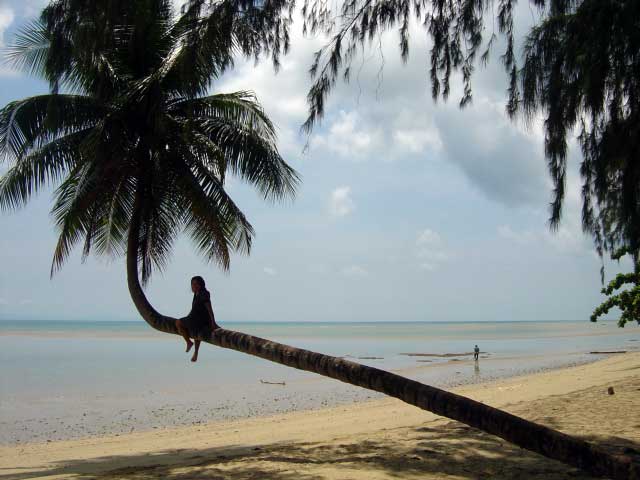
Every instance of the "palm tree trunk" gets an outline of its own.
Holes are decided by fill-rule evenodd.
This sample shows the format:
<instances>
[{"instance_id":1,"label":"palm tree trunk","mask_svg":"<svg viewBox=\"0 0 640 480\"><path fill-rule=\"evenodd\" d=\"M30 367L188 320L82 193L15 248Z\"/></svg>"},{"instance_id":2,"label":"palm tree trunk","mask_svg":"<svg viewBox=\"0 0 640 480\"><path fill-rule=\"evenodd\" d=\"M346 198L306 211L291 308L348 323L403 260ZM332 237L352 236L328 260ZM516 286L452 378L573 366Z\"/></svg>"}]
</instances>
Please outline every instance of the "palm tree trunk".
<instances>
[{"instance_id":1,"label":"palm tree trunk","mask_svg":"<svg viewBox=\"0 0 640 480\"><path fill-rule=\"evenodd\" d=\"M593 475L617 479L640 479L640 467L627 457L610 455L590 443L524 419L465 397L414 381L389 372L359 364L335 357L297 348L227 329L218 329L212 337L200 339L215 346L232 349L291 367L315 373L357 386L380 392L434 413L466 424L502 438L521 447L581 469ZM149 303L141 287L138 277L138 236L139 222L135 208L128 239L127 260L128 287L133 301L141 316L152 327L163 332L177 334L174 318L161 315Z\"/></svg>"}]
</instances>

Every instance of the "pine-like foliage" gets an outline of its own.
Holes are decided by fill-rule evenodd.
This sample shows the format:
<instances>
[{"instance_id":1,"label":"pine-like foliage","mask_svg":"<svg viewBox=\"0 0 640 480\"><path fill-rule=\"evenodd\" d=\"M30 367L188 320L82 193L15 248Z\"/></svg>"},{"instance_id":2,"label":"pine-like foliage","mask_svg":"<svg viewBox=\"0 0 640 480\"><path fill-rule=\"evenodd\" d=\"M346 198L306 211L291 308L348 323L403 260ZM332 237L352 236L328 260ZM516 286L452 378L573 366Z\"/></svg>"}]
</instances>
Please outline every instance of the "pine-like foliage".
<instances>
[{"instance_id":1,"label":"pine-like foliage","mask_svg":"<svg viewBox=\"0 0 640 480\"><path fill-rule=\"evenodd\" d=\"M293 196L298 179L296 172L283 161L275 145L275 129L251 92L207 95L212 82L232 65L234 56L271 55L274 61L288 48L288 17L281 2L223 1L213 5L197 0L181 15L174 14L170 0L55 0L44 10L40 19L19 33L7 54L12 65L49 81L53 93L11 102L0 111L0 159L8 163L9 169L0 179L0 209L15 209L27 203L31 196L46 185L55 186L55 200L52 212L60 233L53 260L52 273L63 264L74 246L82 243L84 257L94 250L100 254L122 254L127 249L127 235L133 214L140 219L139 260L143 282L167 262L176 235L186 230L205 257L228 269L231 250L249 251L253 234L252 226L223 188L228 171L255 186L267 200Z\"/></svg>"},{"instance_id":2,"label":"pine-like foliage","mask_svg":"<svg viewBox=\"0 0 640 480\"><path fill-rule=\"evenodd\" d=\"M624 327L626 323L636 321L640 326L640 261L636 260L633 273L618 274L606 287L602 289L602 294L609 296L603 303L596 308L591 316L591 321L596 322L601 316L605 315L613 308L617 308L622 312L618 322L619 327ZM620 249L612 255L612 260L619 260L629 252L625 249ZM628 288L625 290L620 290L624 288Z\"/></svg>"},{"instance_id":3,"label":"pine-like foliage","mask_svg":"<svg viewBox=\"0 0 640 480\"><path fill-rule=\"evenodd\" d=\"M395 29L399 32L399 53L405 60L409 53L409 25L413 19L423 26L430 40L430 79L433 99L448 99L451 75L460 72L464 86L464 93L460 101L462 107L472 100L471 78L476 65L487 62L496 38L492 25L497 24L497 35L503 35L505 48L500 57L509 79L507 111L512 118L520 114L529 120L540 114L544 117L546 158L554 186L554 199L551 205L551 227L556 228L561 218L566 179L567 141L577 134L583 155L581 169L583 202L582 217L584 230L593 236L598 253L613 252L624 246L637 261L640 248L640 0L529 0L531 8L539 12L538 21L527 33L521 58L515 50L513 13L517 0L346 0L337 7L326 0L305 0L303 9L306 33L325 32L331 40L316 53L310 72L314 82L308 94L309 116L303 127L308 132L323 115L327 97L339 78L349 79L352 63L358 52L385 31Z\"/></svg>"}]
</instances>

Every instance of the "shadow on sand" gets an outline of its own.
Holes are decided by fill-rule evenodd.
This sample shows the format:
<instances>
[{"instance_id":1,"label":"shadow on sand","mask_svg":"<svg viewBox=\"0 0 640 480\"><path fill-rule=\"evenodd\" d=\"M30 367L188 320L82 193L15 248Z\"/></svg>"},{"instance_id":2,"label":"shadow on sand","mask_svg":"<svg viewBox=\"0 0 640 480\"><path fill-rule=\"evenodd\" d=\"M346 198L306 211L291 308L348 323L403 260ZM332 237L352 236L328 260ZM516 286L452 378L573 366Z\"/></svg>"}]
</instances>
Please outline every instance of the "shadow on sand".
<instances>
[{"instance_id":1,"label":"shadow on sand","mask_svg":"<svg viewBox=\"0 0 640 480\"><path fill-rule=\"evenodd\" d=\"M253 446L234 446L196 450L166 450L150 454L99 458L86 461L69 461L45 470L0 475L1 480L23 480L56 476L73 479L121 479L144 480L158 479L177 480L250 480L302 480L366 478L438 479L450 477L468 479L588 479L593 478L575 469L521 449L500 439L455 422L426 424L420 428L387 430L384 440L371 441L360 438L356 442L338 441L334 444L294 443ZM588 439L614 453L624 453L640 459L640 444L616 437ZM114 469L117 464L128 467Z\"/></svg>"}]
</instances>

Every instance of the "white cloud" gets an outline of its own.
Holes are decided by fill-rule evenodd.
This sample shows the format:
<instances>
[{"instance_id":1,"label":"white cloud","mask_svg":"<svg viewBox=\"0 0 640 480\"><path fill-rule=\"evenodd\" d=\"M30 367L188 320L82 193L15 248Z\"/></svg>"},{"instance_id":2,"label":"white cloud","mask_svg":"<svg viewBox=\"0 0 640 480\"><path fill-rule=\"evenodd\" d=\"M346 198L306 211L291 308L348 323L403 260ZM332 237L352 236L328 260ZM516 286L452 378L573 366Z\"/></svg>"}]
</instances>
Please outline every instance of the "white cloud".
<instances>
[{"instance_id":1,"label":"white cloud","mask_svg":"<svg viewBox=\"0 0 640 480\"><path fill-rule=\"evenodd\" d=\"M342 275L349 277L363 277L368 275L370 273L366 269L360 266L356 265L352 265L347 267L346 267L341 270Z\"/></svg>"},{"instance_id":2,"label":"white cloud","mask_svg":"<svg viewBox=\"0 0 640 480\"><path fill-rule=\"evenodd\" d=\"M6 5L0 4L0 47L4 47L6 43L4 38L6 29L12 24L15 18L14 11Z\"/></svg>"},{"instance_id":3,"label":"white cloud","mask_svg":"<svg viewBox=\"0 0 640 480\"><path fill-rule=\"evenodd\" d=\"M418 234L416 242L416 256L420 262L419 267L424 270L431 271L435 271L444 263L448 262L453 258L453 254L447 249L445 243L440 235L436 232L430 229L425 229Z\"/></svg>"},{"instance_id":4,"label":"white cloud","mask_svg":"<svg viewBox=\"0 0 640 480\"><path fill-rule=\"evenodd\" d=\"M268 275L273 276L277 275L277 271L275 268L271 267L264 267L263 270L264 273Z\"/></svg>"},{"instance_id":5,"label":"white cloud","mask_svg":"<svg viewBox=\"0 0 640 480\"><path fill-rule=\"evenodd\" d=\"M430 229L424 229L418 236L418 238L415 243L419 246L430 245L440 245L442 242L440 235L436 232Z\"/></svg>"},{"instance_id":6,"label":"white cloud","mask_svg":"<svg viewBox=\"0 0 640 480\"><path fill-rule=\"evenodd\" d=\"M8 305L8 303L7 299L3 298L0 298L0 305Z\"/></svg>"},{"instance_id":7,"label":"white cloud","mask_svg":"<svg viewBox=\"0 0 640 480\"><path fill-rule=\"evenodd\" d=\"M343 110L339 112L338 119L332 123L326 135L317 135L312 138L311 144L315 147L322 147L352 160L360 160L367 154L381 146L382 131L378 128L368 128L364 123L360 115L356 112L345 112Z\"/></svg>"},{"instance_id":8,"label":"white cloud","mask_svg":"<svg viewBox=\"0 0 640 480\"><path fill-rule=\"evenodd\" d=\"M2 5L0 2L0 49L4 48L6 45L5 33L8 27L13 23L15 16L13 10L6 5ZM0 76L6 76L14 74L12 70L8 68L4 65L4 59L0 59Z\"/></svg>"},{"instance_id":9,"label":"white cloud","mask_svg":"<svg viewBox=\"0 0 640 480\"><path fill-rule=\"evenodd\" d=\"M329 201L329 211L332 216L339 217L347 216L355 210L355 204L351 197L351 186L342 186L337 188L331 193Z\"/></svg>"},{"instance_id":10,"label":"white cloud","mask_svg":"<svg viewBox=\"0 0 640 480\"><path fill-rule=\"evenodd\" d=\"M393 138L395 143L400 150L404 150L413 153L421 153L426 150L429 149L436 151L440 151L443 147L439 132L435 129L397 129L393 134Z\"/></svg>"}]
</instances>

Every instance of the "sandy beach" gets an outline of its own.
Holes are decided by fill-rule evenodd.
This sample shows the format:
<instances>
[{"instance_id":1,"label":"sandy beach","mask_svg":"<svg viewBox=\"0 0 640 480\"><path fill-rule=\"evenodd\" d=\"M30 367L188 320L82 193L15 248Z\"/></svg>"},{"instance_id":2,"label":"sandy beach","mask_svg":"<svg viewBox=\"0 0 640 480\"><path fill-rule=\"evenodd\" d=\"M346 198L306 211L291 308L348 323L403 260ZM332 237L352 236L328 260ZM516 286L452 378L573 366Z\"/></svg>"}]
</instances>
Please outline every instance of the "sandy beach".
<instances>
[{"instance_id":1,"label":"sandy beach","mask_svg":"<svg viewBox=\"0 0 640 480\"><path fill-rule=\"evenodd\" d=\"M272 416L129 434L67 441L0 447L0 479L66 478L71 479L99 478L120 479L254 479L380 479L403 478L413 479L538 478L591 478L574 469L520 449L494 437L391 399L382 399L345 406ZM640 458L640 351L612 356L594 363L487 383L456 388L456 392L568 433L588 439L608 450ZM606 393L609 386L614 387L615 395Z\"/></svg>"}]
</instances>

